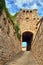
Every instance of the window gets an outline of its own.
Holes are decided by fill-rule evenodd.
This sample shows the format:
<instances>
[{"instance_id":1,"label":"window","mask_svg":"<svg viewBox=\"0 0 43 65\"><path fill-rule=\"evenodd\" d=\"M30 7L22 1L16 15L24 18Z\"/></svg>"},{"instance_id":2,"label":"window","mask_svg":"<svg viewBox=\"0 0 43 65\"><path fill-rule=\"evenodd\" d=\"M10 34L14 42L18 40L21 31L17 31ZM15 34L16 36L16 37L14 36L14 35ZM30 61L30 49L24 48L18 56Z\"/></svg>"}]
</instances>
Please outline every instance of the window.
<instances>
[{"instance_id":1,"label":"window","mask_svg":"<svg viewBox=\"0 0 43 65\"><path fill-rule=\"evenodd\" d=\"M30 13L32 13L32 10L30 10Z\"/></svg>"},{"instance_id":2,"label":"window","mask_svg":"<svg viewBox=\"0 0 43 65\"><path fill-rule=\"evenodd\" d=\"M29 22L29 18L27 16L26 21L27 22Z\"/></svg>"},{"instance_id":3,"label":"window","mask_svg":"<svg viewBox=\"0 0 43 65\"><path fill-rule=\"evenodd\" d=\"M4 22L6 19L7 18L3 18Z\"/></svg>"},{"instance_id":4,"label":"window","mask_svg":"<svg viewBox=\"0 0 43 65\"><path fill-rule=\"evenodd\" d=\"M26 13L30 12L28 11L27 9Z\"/></svg>"},{"instance_id":5,"label":"window","mask_svg":"<svg viewBox=\"0 0 43 65\"><path fill-rule=\"evenodd\" d=\"M34 21L36 18L33 18Z\"/></svg>"},{"instance_id":6,"label":"window","mask_svg":"<svg viewBox=\"0 0 43 65\"><path fill-rule=\"evenodd\" d=\"M10 20L7 21L10 23Z\"/></svg>"},{"instance_id":7,"label":"window","mask_svg":"<svg viewBox=\"0 0 43 65\"><path fill-rule=\"evenodd\" d=\"M28 17L25 19L30 19Z\"/></svg>"},{"instance_id":8,"label":"window","mask_svg":"<svg viewBox=\"0 0 43 65\"><path fill-rule=\"evenodd\" d=\"M39 20L39 18L36 19Z\"/></svg>"},{"instance_id":9,"label":"window","mask_svg":"<svg viewBox=\"0 0 43 65\"><path fill-rule=\"evenodd\" d=\"M23 10L23 14L25 11L26 10Z\"/></svg>"},{"instance_id":10,"label":"window","mask_svg":"<svg viewBox=\"0 0 43 65\"><path fill-rule=\"evenodd\" d=\"M7 23L6 18L3 18L5 26Z\"/></svg>"}]
</instances>

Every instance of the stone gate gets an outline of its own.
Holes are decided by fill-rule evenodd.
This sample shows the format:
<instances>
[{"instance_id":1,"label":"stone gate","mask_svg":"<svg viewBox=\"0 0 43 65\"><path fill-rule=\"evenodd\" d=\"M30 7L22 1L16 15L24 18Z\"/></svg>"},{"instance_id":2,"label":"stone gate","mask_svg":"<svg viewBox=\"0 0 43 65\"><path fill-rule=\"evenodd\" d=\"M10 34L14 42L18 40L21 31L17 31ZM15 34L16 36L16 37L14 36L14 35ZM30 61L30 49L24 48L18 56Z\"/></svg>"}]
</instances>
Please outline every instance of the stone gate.
<instances>
[{"instance_id":1,"label":"stone gate","mask_svg":"<svg viewBox=\"0 0 43 65\"><path fill-rule=\"evenodd\" d=\"M31 32L27 34L29 35L31 33L33 34L33 41L35 37L35 36L40 25L40 23L39 23L41 18L38 14L38 13L37 9L29 10L27 10L23 9L22 11L22 8L16 17L15 20L18 24L19 22L20 28L20 32L22 37L21 38L21 43L23 40L22 41L23 33L28 32ZM28 37L28 38L29 38L30 37ZM26 40L25 39L25 41L26 41Z\"/></svg>"}]
</instances>

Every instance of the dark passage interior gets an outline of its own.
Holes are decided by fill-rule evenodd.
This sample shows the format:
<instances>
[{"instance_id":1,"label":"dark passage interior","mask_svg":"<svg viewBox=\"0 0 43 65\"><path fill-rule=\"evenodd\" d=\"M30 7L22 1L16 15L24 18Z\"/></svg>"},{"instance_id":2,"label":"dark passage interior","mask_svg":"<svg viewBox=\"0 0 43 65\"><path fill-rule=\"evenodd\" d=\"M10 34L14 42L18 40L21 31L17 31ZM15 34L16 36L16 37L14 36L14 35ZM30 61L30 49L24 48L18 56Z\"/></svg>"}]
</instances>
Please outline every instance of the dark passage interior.
<instances>
[{"instance_id":1,"label":"dark passage interior","mask_svg":"<svg viewBox=\"0 0 43 65\"><path fill-rule=\"evenodd\" d=\"M27 51L29 51L31 50L31 44L33 37L33 33L31 32L24 32L22 35L22 42L27 42L27 49L26 47Z\"/></svg>"}]
</instances>

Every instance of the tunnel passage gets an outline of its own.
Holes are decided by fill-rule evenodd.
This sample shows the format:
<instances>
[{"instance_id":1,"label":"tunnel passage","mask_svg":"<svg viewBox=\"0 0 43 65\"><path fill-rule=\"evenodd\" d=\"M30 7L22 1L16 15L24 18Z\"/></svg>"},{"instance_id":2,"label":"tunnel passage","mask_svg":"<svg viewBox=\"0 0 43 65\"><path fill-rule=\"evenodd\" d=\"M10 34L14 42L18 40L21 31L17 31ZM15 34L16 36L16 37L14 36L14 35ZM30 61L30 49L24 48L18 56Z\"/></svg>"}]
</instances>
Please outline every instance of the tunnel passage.
<instances>
[{"instance_id":1,"label":"tunnel passage","mask_svg":"<svg viewBox=\"0 0 43 65\"><path fill-rule=\"evenodd\" d=\"M31 32L24 32L22 35L22 42L26 42L27 43L26 50L29 51L31 50L31 44L33 37L33 33Z\"/></svg>"}]
</instances>

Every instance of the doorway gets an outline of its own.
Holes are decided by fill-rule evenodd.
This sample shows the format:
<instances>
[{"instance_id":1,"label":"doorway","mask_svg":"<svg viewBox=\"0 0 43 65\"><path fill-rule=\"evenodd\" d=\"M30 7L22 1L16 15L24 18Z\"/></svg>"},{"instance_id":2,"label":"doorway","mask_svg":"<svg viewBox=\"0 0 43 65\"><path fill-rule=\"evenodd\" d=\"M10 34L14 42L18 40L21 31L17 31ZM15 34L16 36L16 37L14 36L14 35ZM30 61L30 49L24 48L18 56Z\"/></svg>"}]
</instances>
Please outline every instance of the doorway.
<instances>
[{"instance_id":1,"label":"doorway","mask_svg":"<svg viewBox=\"0 0 43 65\"><path fill-rule=\"evenodd\" d=\"M30 51L31 50L31 43L32 43L32 39L33 39L33 33L32 32L25 32L22 34L22 45L24 43L24 47L26 48L27 51ZM23 46L23 45L22 46Z\"/></svg>"}]
</instances>

